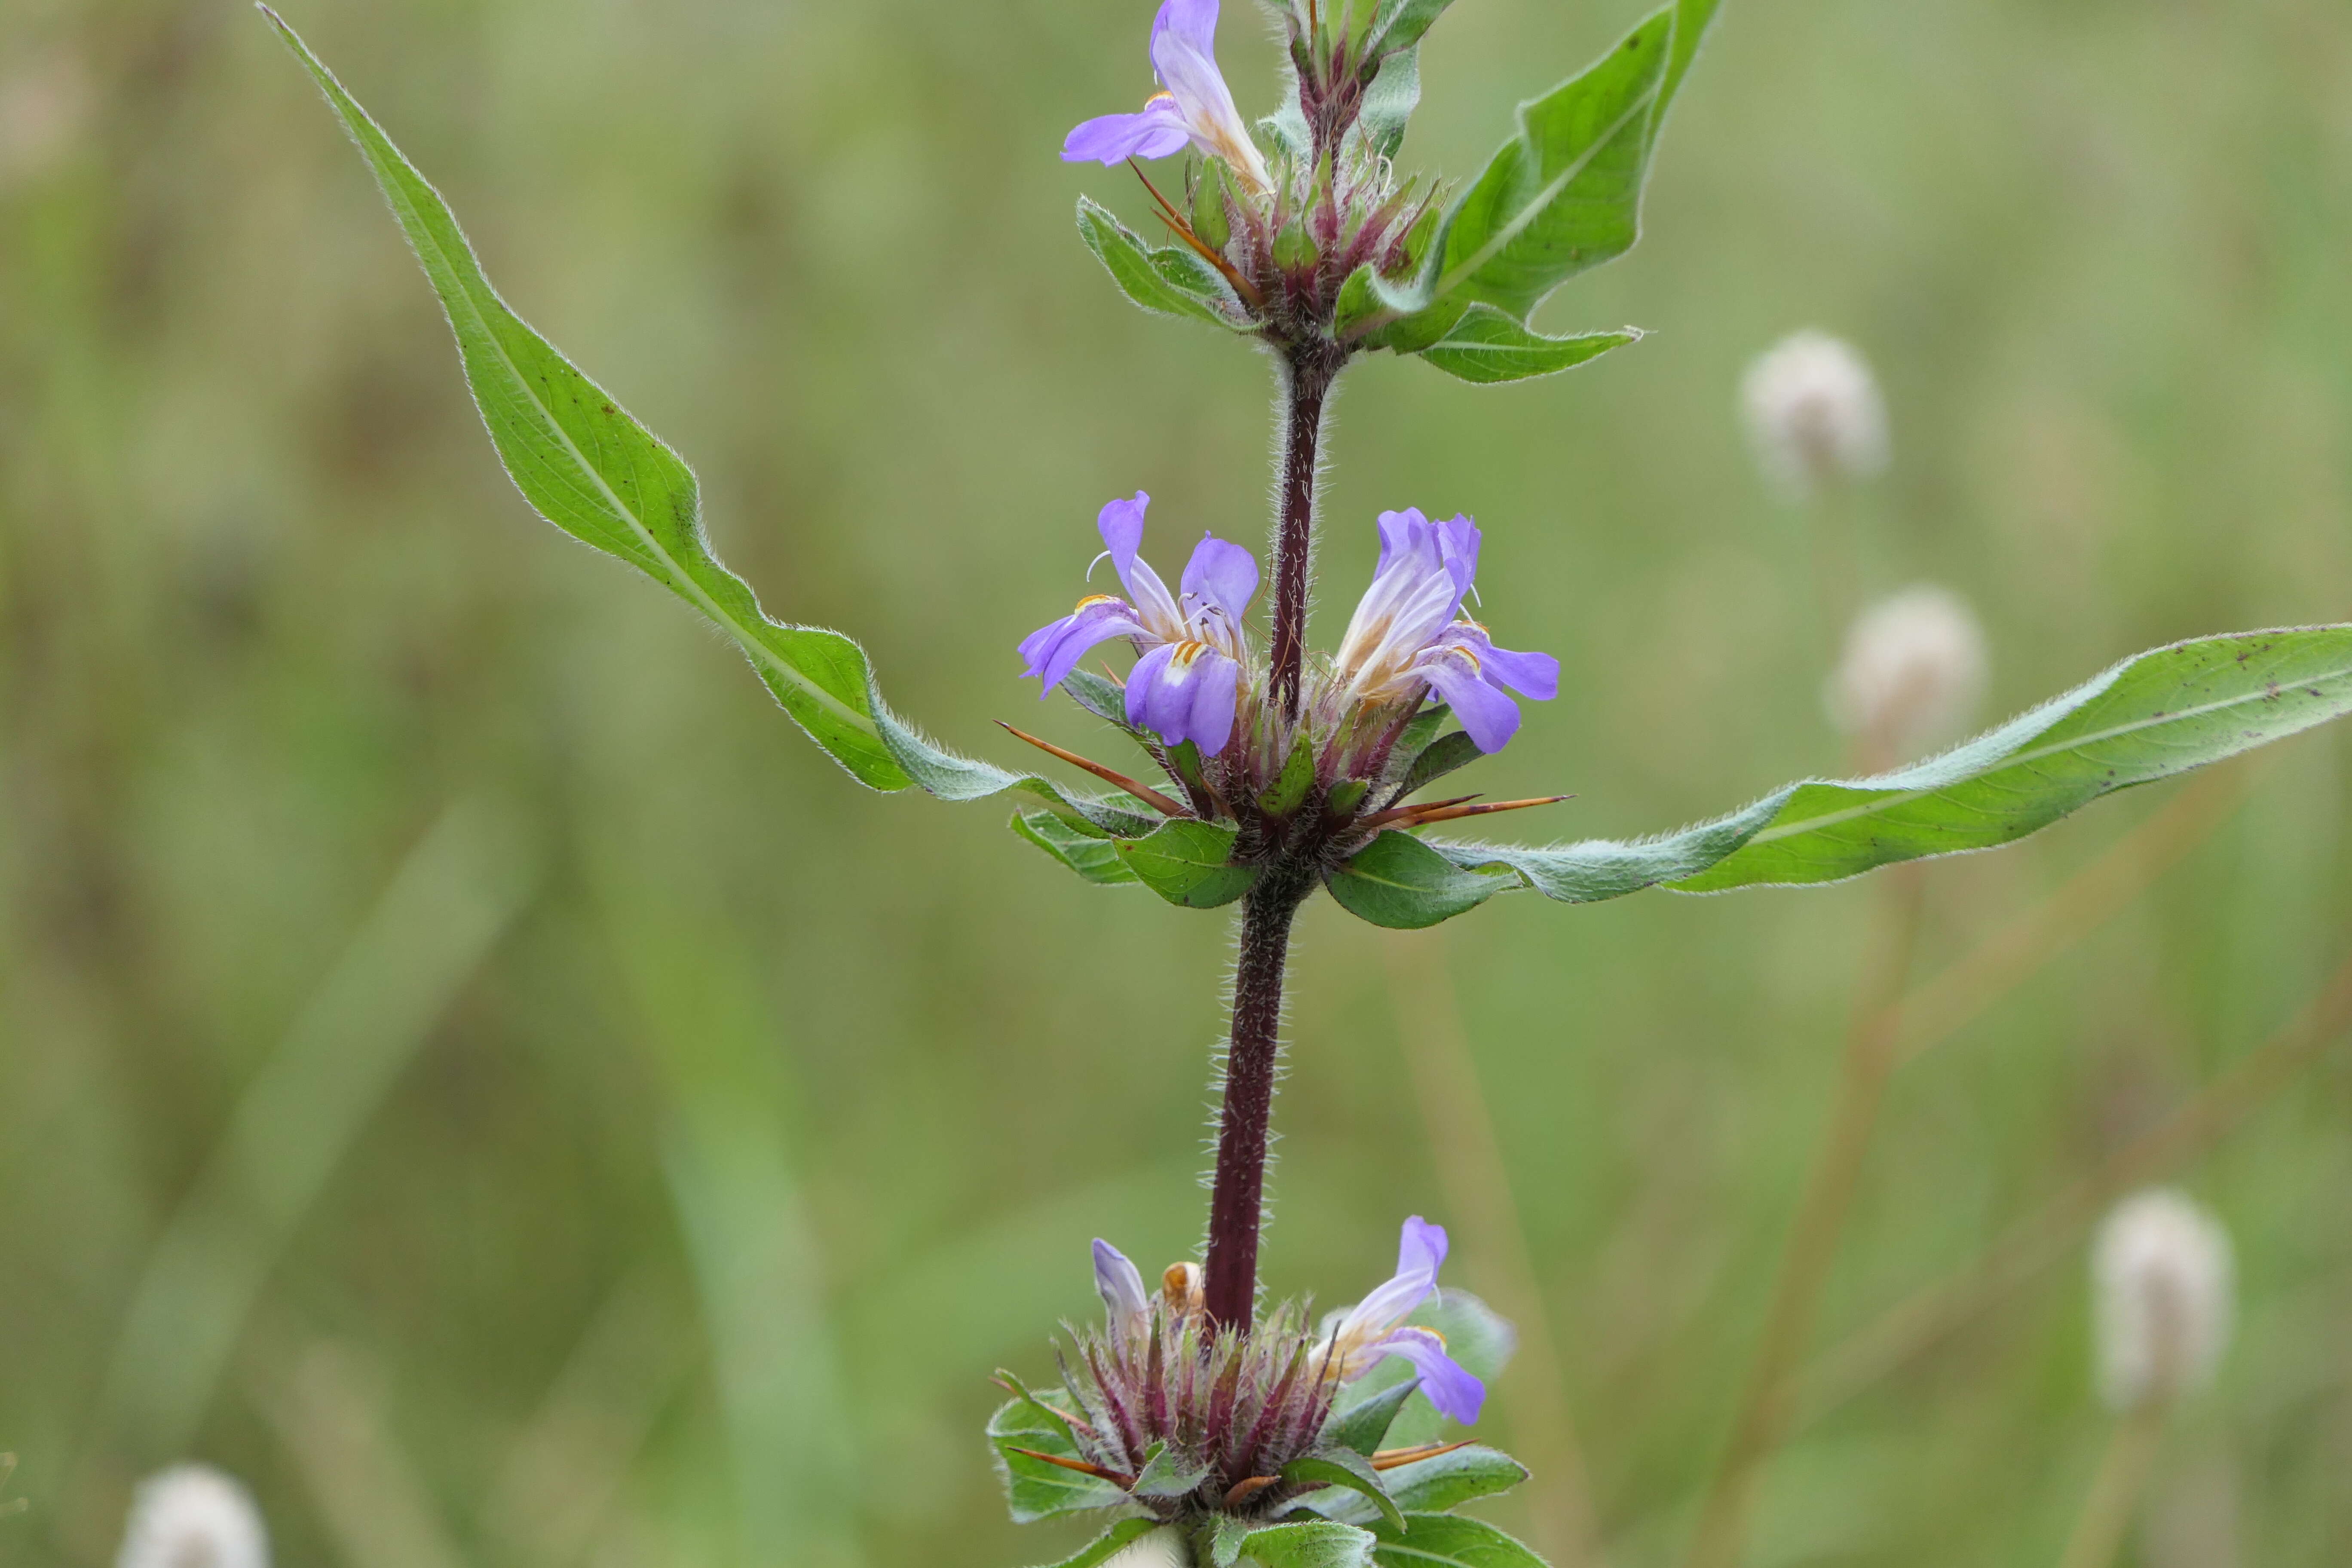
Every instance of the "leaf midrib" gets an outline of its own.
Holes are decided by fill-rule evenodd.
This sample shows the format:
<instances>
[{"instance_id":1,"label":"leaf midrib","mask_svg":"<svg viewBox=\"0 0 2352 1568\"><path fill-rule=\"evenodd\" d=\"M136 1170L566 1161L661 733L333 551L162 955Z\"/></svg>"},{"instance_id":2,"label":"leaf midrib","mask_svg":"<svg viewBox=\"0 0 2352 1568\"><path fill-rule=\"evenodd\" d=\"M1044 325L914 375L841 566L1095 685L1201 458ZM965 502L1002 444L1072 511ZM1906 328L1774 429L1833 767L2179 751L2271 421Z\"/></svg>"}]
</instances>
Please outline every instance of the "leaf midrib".
<instances>
[{"instance_id":1,"label":"leaf midrib","mask_svg":"<svg viewBox=\"0 0 2352 1568\"><path fill-rule=\"evenodd\" d=\"M1872 801L1786 825L1775 825L1759 831L1738 853L1801 834L1823 829L1941 793L1958 784L1976 782L2004 771L2110 740L2185 721L2250 702L2265 700L2274 693L2267 689L2190 708L2167 711L2162 717L2137 721L2062 742L2015 752L1987 768L1945 784L1887 795ZM2292 683L2297 687L2352 678L2352 665Z\"/></svg>"}]
</instances>

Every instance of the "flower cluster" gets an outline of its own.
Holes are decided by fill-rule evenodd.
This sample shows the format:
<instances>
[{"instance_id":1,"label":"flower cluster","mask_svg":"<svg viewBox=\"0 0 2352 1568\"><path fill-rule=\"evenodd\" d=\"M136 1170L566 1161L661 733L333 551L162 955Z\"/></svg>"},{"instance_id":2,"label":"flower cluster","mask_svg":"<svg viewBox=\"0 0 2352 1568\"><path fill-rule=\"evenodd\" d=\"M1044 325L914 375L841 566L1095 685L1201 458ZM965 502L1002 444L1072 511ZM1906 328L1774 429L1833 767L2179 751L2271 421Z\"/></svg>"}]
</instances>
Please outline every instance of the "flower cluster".
<instances>
[{"instance_id":1,"label":"flower cluster","mask_svg":"<svg viewBox=\"0 0 2352 1568\"><path fill-rule=\"evenodd\" d=\"M1403 1321L1433 1296L1448 1245L1444 1230L1416 1216L1404 1224L1396 1274L1346 1311L1311 1327L1303 1303L1287 1303L1266 1314L1245 1335L1213 1325L1202 1306L1201 1268L1188 1261L1169 1268L1153 1291L1129 1259L1105 1240L1094 1242L1095 1283L1108 1312L1102 1330L1078 1333L1075 1365L1065 1364L1064 1416L1075 1453L1059 1458L1016 1447L1013 1452L1108 1480L1131 1501L1171 1521L1213 1514L1274 1516L1322 1482L1284 1475L1297 1461L1328 1446L1336 1411L1346 1420L1342 1392L1391 1356L1412 1363L1420 1391L1441 1414L1465 1424L1476 1421L1485 1400L1484 1383L1452 1359L1439 1332Z\"/></svg>"},{"instance_id":2,"label":"flower cluster","mask_svg":"<svg viewBox=\"0 0 2352 1568\"><path fill-rule=\"evenodd\" d=\"M1259 567L1247 550L1208 534L1195 547L1174 595L1139 552L1150 496L1142 493L1104 506L1097 522L1107 555L1128 595L1087 595L1072 612L1024 638L1017 649L1046 693L1072 679L1088 650L1123 639L1140 656L1125 679L1121 716L1208 816L1261 826L1269 796L1301 746L1313 762L1313 786L1288 811L1318 807L1341 830L1384 812L1398 739L1432 698L1448 706L1479 752L1497 752L1515 735L1521 716L1512 693L1541 700L1557 695L1559 663L1551 655L1499 648L1483 626L1462 614L1475 575L1482 533L1465 515L1433 523L1415 509L1380 515L1381 549L1371 584L1354 613L1336 658L1313 661L1297 718L1288 719L1269 698L1269 670L1249 638L1244 621L1259 584Z\"/></svg>"},{"instance_id":3,"label":"flower cluster","mask_svg":"<svg viewBox=\"0 0 2352 1568\"><path fill-rule=\"evenodd\" d=\"M1413 68L1395 62L1405 47L1351 25L1352 8L1335 5L1339 16L1319 26L1295 5L1283 8L1297 88L1297 119L1286 129L1275 121L1276 149L1271 163L1242 116L1215 61L1218 0L1163 0L1150 34L1150 57L1159 87L1139 110L1094 117L1070 131L1061 154L1066 161L1112 163L1195 151L1202 159L1181 209L1160 197L1169 226L1224 276L1261 325L1277 338L1297 342L1329 332L1340 284L1360 266L1397 277L1416 266L1434 227L1433 189L1398 184L1391 159L1394 136L1366 119L1367 97L1385 68L1401 77Z\"/></svg>"}]
</instances>

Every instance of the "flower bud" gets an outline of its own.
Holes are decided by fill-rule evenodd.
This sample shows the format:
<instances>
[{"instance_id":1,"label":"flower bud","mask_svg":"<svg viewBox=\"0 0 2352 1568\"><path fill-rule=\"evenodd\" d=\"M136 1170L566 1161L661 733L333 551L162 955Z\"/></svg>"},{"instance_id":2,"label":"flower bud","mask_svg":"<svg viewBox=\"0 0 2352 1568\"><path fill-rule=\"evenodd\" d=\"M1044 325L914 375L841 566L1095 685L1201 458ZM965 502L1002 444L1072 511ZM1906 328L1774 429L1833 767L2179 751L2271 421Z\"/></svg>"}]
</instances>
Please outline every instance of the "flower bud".
<instances>
[{"instance_id":1,"label":"flower bud","mask_svg":"<svg viewBox=\"0 0 2352 1568\"><path fill-rule=\"evenodd\" d=\"M1825 696L1832 721L1864 743L1873 765L1885 765L1957 737L1972 718L1987 682L1988 658L1983 633L1966 602L1948 589L1920 584L1869 606L1854 620Z\"/></svg>"},{"instance_id":2,"label":"flower bud","mask_svg":"<svg viewBox=\"0 0 2352 1568\"><path fill-rule=\"evenodd\" d=\"M1743 379L1742 398L1752 441L1769 479L1791 498L1801 499L1834 483L1873 477L1885 468L1889 456L1885 410L1870 368L1850 344L1810 329L1794 333L1754 361Z\"/></svg>"},{"instance_id":3,"label":"flower bud","mask_svg":"<svg viewBox=\"0 0 2352 1568\"><path fill-rule=\"evenodd\" d=\"M256 1504L243 1484L215 1468L198 1464L183 1464L162 1471L141 1484L136 1494L115 1568L268 1568L268 1550L265 1526Z\"/></svg>"},{"instance_id":4,"label":"flower bud","mask_svg":"<svg viewBox=\"0 0 2352 1568\"><path fill-rule=\"evenodd\" d=\"M2230 1332L2232 1264L2229 1238L2217 1222L2177 1191L2151 1190L2126 1199L2113 1211L2096 1238L2093 1260L2096 1336L2102 1394L2113 1409L2126 1413L2197 1390L2210 1381Z\"/></svg>"}]
</instances>

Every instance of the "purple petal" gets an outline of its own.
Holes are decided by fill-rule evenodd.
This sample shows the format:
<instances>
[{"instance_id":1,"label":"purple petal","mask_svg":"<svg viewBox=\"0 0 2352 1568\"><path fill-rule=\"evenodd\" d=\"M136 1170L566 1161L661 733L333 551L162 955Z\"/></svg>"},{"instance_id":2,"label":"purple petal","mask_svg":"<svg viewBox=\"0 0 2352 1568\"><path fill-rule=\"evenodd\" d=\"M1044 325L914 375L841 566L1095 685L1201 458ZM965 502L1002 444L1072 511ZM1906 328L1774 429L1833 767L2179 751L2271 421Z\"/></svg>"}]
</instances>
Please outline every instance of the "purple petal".
<instances>
[{"instance_id":1,"label":"purple petal","mask_svg":"<svg viewBox=\"0 0 2352 1568\"><path fill-rule=\"evenodd\" d=\"M1426 518L1416 509L1407 509L1402 511L1387 511L1380 514L1377 520L1381 546L1374 574L1376 578L1388 570L1394 556L1409 551L1418 531L1427 527Z\"/></svg>"},{"instance_id":2,"label":"purple petal","mask_svg":"<svg viewBox=\"0 0 2352 1568\"><path fill-rule=\"evenodd\" d=\"M1448 1252L1448 1236L1444 1228L1415 1215L1408 1218L1402 1227L1397 1273L1401 1276L1410 1273L1423 1273L1433 1281Z\"/></svg>"},{"instance_id":3,"label":"purple petal","mask_svg":"<svg viewBox=\"0 0 2352 1568\"><path fill-rule=\"evenodd\" d=\"M1104 115L1081 122L1067 134L1061 155L1064 162L1097 161L1106 165L1116 164L1130 157L1160 158L1181 150L1191 141L1191 131L1178 104L1165 94L1153 97L1139 112Z\"/></svg>"},{"instance_id":4,"label":"purple petal","mask_svg":"<svg viewBox=\"0 0 2352 1568\"><path fill-rule=\"evenodd\" d=\"M1513 689L1533 700L1549 700L1557 697L1560 661L1547 653L1507 650L1496 647L1486 630L1475 623L1463 622L1450 628L1444 640L1469 648L1478 659L1482 678L1490 685Z\"/></svg>"},{"instance_id":5,"label":"purple petal","mask_svg":"<svg viewBox=\"0 0 2352 1568\"><path fill-rule=\"evenodd\" d=\"M1132 607L1119 600L1105 597L1087 602L1072 615L1039 629L1018 645L1017 651L1029 662L1023 677L1042 679L1041 699L1060 684L1089 650L1102 642L1122 636L1135 637L1146 635Z\"/></svg>"},{"instance_id":6,"label":"purple petal","mask_svg":"<svg viewBox=\"0 0 2352 1568\"><path fill-rule=\"evenodd\" d=\"M1123 583L1139 548L1150 497L1139 489L1132 499L1115 499L1105 505L1098 513L1097 530Z\"/></svg>"},{"instance_id":7,"label":"purple petal","mask_svg":"<svg viewBox=\"0 0 2352 1568\"><path fill-rule=\"evenodd\" d=\"M1125 1256L1106 1241L1097 1238L1092 1245L1096 1285L1115 1326L1130 1327L1149 1321L1149 1305L1139 1271Z\"/></svg>"},{"instance_id":8,"label":"purple petal","mask_svg":"<svg viewBox=\"0 0 2352 1568\"><path fill-rule=\"evenodd\" d=\"M1456 597L1454 611L1458 613L1461 596L1466 595L1475 577L1482 533L1467 515L1458 514L1435 528L1439 554L1454 584Z\"/></svg>"},{"instance_id":9,"label":"purple petal","mask_svg":"<svg viewBox=\"0 0 2352 1568\"><path fill-rule=\"evenodd\" d=\"M1191 740L1209 755L1223 751L1231 736L1237 698L1239 667L1234 660L1201 643L1164 644L1147 652L1130 673L1126 689L1126 710L1129 724L1156 732L1172 745Z\"/></svg>"},{"instance_id":10,"label":"purple petal","mask_svg":"<svg viewBox=\"0 0 2352 1568\"><path fill-rule=\"evenodd\" d=\"M1190 558L1180 583L1186 599L1222 612L1228 622L1237 628L1260 584L1260 570L1253 552L1238 545L1205 534Z\"/></svg>"},{"instance_id":11,"label":"purple petal","mask_svg":"<svg viewBox=\"0 0 2352 1568\"><path fill-rule=\"evenodd\" d=\"M1417 668L1432 688L1449 706L1482 752L1492 754L1506 746L1521 722L1517 702L1482 678L1474 655L1456 645L1432 649L1432 654Z\"/></svg>"},{"instance_id":12,"label":"purple petal","mask_svg":"<svg viewBox=\"0 0 2352 1568\"><path fill-rule=\"evenodd\" d=\"M1165 0L1156 16L1151 36L1152 51L1156 58L1164 40L1172 38L1202 55L1213 57L1214 35L1219 15L1219 0Z\"/></svg>"},{"instance_id":13,"label":"purple petal","mask_svg":"<svg viewBox=\"0 0 2352 1568\"><path fill-rule=\"evenodd\" d=\"M1412 1363L1421 1374L1421 1391L1440 1413L1465 1425L1475 1423L1481 1412L1486 1393L1484 1383L1449 1357L1441 1336L1425 1328L1411 1327L1395 1331L1372 1348L1378 1354L1401 1356Z\"/></svg>"}]
</instances>

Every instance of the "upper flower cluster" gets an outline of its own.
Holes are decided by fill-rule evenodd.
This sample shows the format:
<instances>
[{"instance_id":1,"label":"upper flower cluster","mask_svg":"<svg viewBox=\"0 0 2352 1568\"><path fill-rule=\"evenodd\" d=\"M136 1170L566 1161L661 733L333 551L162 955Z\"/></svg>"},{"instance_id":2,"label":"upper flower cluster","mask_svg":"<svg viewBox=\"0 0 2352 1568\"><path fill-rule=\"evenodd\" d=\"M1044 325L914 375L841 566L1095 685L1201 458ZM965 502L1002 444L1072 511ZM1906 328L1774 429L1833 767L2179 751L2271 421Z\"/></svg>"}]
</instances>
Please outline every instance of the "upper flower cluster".
<instances>
[{"instance_id":1,"label":"upper flower cluster","mask_svg":"<svg viewBox=\"0 0 2352 1568\"><path fill-rule=\"evenodd\" d=\"M1330 333L1343 281L1367 263L1387 275L1402 275L1417 263L1432 227L1432 191L1397 183L1391 158L1402 121L1374 125L1366 113L1368 91L1411 39L1349 30L1348 9L1318 26L1294 5L1284 7L1296 79L1296 115L1276 119L1264 148L1239 110L1214 58L1218 0L1163 0L1151 31L1149 52L1158 87L1140 110L1090 118L1069 132L1061 153L1065 161L1108 163L1196 152L1203 161L1181 209L1153 190L1170 228L1223 275L1255 325L1279 341L1304 342Z\"/></svg>"},{"instance_id":2,"label":"upper flower cluster","mask_svg":"<svg viewBox=\"0 0 2352 1568\"><path fill-rule=\"evenodd\" d=\"M1543 700L1558 694L1559 661L1548 654L1499 648L1485 627L1463 613L1476 571L1483 534L1466 515L1433 523L1417 510L1380 514L1381 549L1370 585L1354 612L1336 658L1313 660L1298 716L1289 720L1269 698L1270 671L1244 625L1261 577L1251 552L1210 533L1197 543L1174 594L1139 552L1150 498L1142 492L1103 507L1097 529L1126 597L1095 593L1019 643L1025 668L1048 692L1069 679L1091 648L1123 638L1140 655L1124 683L1121 713L1208 815L1249 822L1303 744L1313 761L1313 789L1288 808L1320 805L1348 823L1394 805L1370 796L1390 768L1398 737L1433 697L1448 706L1479 752L1497 752L1514 736L1521 717L1513 694ZM1190 745L1198 758L1175 754Z\"/></svg>"}]
</instances>

